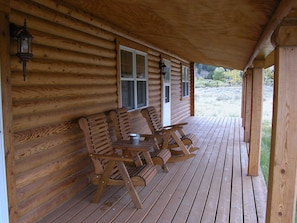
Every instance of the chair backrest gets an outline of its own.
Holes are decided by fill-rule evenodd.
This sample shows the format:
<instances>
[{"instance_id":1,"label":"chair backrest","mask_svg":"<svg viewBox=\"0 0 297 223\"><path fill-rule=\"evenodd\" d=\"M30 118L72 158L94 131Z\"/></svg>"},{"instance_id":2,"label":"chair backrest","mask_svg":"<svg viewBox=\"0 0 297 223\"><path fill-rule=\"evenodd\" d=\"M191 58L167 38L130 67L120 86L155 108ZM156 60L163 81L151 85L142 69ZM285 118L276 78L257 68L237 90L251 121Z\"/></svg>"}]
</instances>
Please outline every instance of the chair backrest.
<instances>
[{"instance_id":1,"label":"chair backrest","mask_svg":"<svg viewBox=\"0 0 297 223\"><path fill-rule=\"evenodd\" d=\"M121 108L114 110L109 113L111 119L114 125L115 135L116 133L117 140L129 140L129 135L131 132L130 119L128 111L126 108Z\"/></svg>"},{"instance_id":2,"label":"chair backrest","mask_svg":"<svg viewBox=\"0 0 297 223\"><path fill-rule=\"evenodd\" d=\"M160 119L156 111L155 107L151 106L146 108L145 108L141 110L141 112L144 118L146 119L150 129L151 130L153 134L163 129L163 127Z\"/></svg>"},{"instance_id":3,"label":"chair backrest","mask_svg":"<svg viewBox=\"0 0 297 223\"><path fill-rule=\"evenodd\" d=\"M79 119L79 125L82 130L84 134L87 147L89 154L104 154L109 155L113 153L113 149L106 117L103 113L96 113L98 114L93 114ZM95 174L102 174L106 166L107 161L103 161L91 156L92 161L95 169Z\"/></svg>"}]
</instances>

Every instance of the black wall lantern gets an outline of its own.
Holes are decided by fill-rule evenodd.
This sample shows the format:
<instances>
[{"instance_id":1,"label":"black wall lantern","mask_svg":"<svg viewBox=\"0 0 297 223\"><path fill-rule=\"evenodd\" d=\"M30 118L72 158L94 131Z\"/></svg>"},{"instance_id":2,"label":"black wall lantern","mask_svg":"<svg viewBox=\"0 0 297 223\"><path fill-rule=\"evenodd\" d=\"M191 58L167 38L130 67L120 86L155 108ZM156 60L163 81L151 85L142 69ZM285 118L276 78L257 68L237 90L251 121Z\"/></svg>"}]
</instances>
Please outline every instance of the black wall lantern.
<instances>
[{"instance_id":1,"label":"black wall lantern","mask_svg":"<svg viewBox=\"0 0 297 223\"><path fill-rule=\"evenodd\" d=\"M167 71L167 68L164 62L160 62L160 70L162 75L165 75Z\"/></svg>"},{"instance_id":2,"label":"black wall lantern","mask_svg":"<svg viewBox=\"0 0 297 223\"><path fill-rule=\"evenodd\" d=\"M23 64L23 72L24 82L26 79L26 62L33 57L32 50L32 35L27 31L26 24L26 18L24 21L24 26L18 26L12 23L10 25L10 37L12 38L16 38L17 40L17 51L16 55L19 57Z\"/></svg>"}]
</instances>

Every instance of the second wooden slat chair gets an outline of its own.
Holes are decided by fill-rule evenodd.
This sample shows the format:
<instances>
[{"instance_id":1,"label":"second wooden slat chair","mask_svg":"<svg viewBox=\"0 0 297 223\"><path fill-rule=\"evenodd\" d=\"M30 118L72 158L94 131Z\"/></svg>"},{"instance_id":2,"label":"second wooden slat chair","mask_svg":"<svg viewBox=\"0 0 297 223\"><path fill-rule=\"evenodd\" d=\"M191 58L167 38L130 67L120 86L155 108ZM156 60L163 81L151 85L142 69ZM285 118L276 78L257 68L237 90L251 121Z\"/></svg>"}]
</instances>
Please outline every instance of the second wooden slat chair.
<instances>
[{"instance_id":1,"label":"second wooden slat chair","mask_svg":"<svg viewBox=\"0 0 297 223\"><path fill-rule=\"evenodd\" d=\"M112 110L109 114L111 119L114 125L115 133L118 141L119 140L129 140L130 136L129 135L131 132L131 123L129 115L129 113L126 108L118 108L120 109ZM156 147L154 147L154 151L151 151L150 154L152 158L154 165L161 165L164 171L164 172L168 172L168 168L166 164L171 157L171 154L169 150L160 150L157 144L156 143ZM146 139L147 140L151 139L154 140L154 136L152 135L140 135Z\"/></svg>"}]
</instances>

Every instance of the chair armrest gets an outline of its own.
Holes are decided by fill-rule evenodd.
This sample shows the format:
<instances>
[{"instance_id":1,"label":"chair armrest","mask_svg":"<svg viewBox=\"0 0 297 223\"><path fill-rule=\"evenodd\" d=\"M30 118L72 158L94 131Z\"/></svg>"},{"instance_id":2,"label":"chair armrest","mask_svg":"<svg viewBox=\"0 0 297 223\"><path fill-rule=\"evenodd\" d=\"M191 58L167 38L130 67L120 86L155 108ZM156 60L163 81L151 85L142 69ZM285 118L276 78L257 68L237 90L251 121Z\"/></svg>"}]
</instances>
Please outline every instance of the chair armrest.
<instances>
[{"instance_id":1,"label":"chair armrest","mask_svg":"<svg viewBox=\"0 0 297 223\"><path fill-rule=\"evenodd\" d=\"M164 132L166 131L161 131L157 133L161 133L159 134L140 134L140 137L144 138L144 140L152 139L159 138L163 138L166 133Z\"/></svg>"},{"instance_id":2,"label":"chair armrest","mask_svg":"<svg viewBox=\"0 0 297 223\"><path fill-rule=\"evenodd\" d=\"M90 154L91 159L92 157L100 159L110 160L117 161L130 162L134 162L134 159L131 157L127 156L123 156L116 154L118 153L114 153L110 155L104 154Z\"/></svg>"},{"instance_id":3,"label":"chair armrest","mask_svg":"<svg viewBox=\"0 0 297 223\"><path fill-rule=\"evenodd\" d=\"M154 138L157 136L153 134L140 134L140 137L147 138Z\"/></svg>"},{"instance_id":4,"label":"chair armrest","mask_svg":"<svg viewBox=\"0 0 297 223\"><path fill-rule=\"evenodd\" d=\"M183 127L181 126L176 125L178 126L169 126L163 127L163 128L162 132L171 131L177 131L182 130Z\"/></svg>"},{"instance_id":5,"label":"chair armrest","mask_svg":"<svg viewBox=\"0 0 297 223\"><path fill-rule=\"evenodd\" d=\"M168 128L177 127L181 127L188 124L189 123L185 122L183 123L179 123L171 125L165 126L162 128Z\"/></svg>"}]
</instances>

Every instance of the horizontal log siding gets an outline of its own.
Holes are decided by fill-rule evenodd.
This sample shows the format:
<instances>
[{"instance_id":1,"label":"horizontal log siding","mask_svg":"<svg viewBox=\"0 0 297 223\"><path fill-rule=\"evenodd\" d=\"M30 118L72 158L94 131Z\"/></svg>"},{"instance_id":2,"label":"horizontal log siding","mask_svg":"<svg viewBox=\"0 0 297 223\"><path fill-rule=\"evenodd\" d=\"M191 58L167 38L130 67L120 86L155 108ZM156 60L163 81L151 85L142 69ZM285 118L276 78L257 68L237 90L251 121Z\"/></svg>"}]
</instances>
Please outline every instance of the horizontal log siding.
<instances>
[{"instance_id":1,"label":"horizontal log siding","mask_svg":"<svg viewBox=\"0 0 297 223\"><path fill-rule=\"evenodd\" d=\"M149 106L154 106L157 108L161 108L161 93L162 95L161 89L162 91L161 84L161 76L159 67L160 59L160 53L157 52L149 49L148 52L148 58L149 62L148 66L149 76Z\"/></svg>"},{"instance_id":2,"label":"horizontal log siding","mask_svg":"<svg viewBox=\"0 0 297 223\"><path fill-rule=\"evenodd\" d=\"M11 7L10 22L21 25L26 17L28 29L33 36L33 52L34 56L27 64L27 80L23 82L22 71L22 66L15 55L16 47L16 40L11 40L11 71L13 115L15 167L16 179L16 190L18 206L18 216L20 222L33 222L47 214L56 207L76 194L89 183L89 175L92 171L91 162L87 156L83 136L76 121L79 117L97 112L108 111L118 107L118 99L116 57L116 45L115 40L117 35L100 28L99 20L77 10L73 11L64 6L49 0L35 0L31 1L11 0ZM149 92L149 105L156 107L159 114L161 110L161 82L159 64L161 53L149 47L148 52ZM177 59L171 58L172 64L172 122L178 121L189 113L189 100L180 100L181 88L181 62ZM149 132L146 122L139 111L133 111L131 115L133 131L143 133Z\"/></svg>"},{"instance_id":3,"label":"horizontal log siding","mask_svg":"<svg viewBox=\"0 0 297 223\"><path fill-rule=\"evenodd\" d=\"M34 57L27 63L27 78L24 83L22 76L22 67L15 55L16 42L12 39L11 50L13 117L15 158L16 162L15 168L19 222L33 222L46 214L57 206L77 193L89 183L88 175L93 170L86 152L82 134L77 124L78 117L89 114L115 108L117 107L116 66L115 36L91 25L79 21L66 15L29 1L11 1L12 11L10 18L11 22L21 25L26 17L29 31L34 36L33 43L33 51Z\"/></svg>"},{"instance_id":4,"label":"horizontal log siding","mask_svg":"<svg viewBox=\"0 0 297 223\"><path fill-rule=\"evenodd\" d=\"M172 108L171 115L171 122L173 123L177 123L186 118L190 116L190 98L189 96L185 97L182 97L182 62L172 57L171 61L171 110ZM190 69L190 64L183 64L189 67Z\"/></svg>"},{"instance_id":5,"label":"horizontal log siding","mask_svg":"<svg viewBox=\"0 0 297 223\"><path fill-rule=\"evenodd\" d=\"M161 86L160 71L159 67L160 57L160 53L154 50L150 49L148 49L148 71L149 75L148 82L148 102L149 106L154 106L158 109L162 108L161 107ZM133 111L130 116L131 118L131 131L139 133L150 133L150 130L148 126L146 121L141 114L140 111Z\"/></svg>"}]
</instances>

